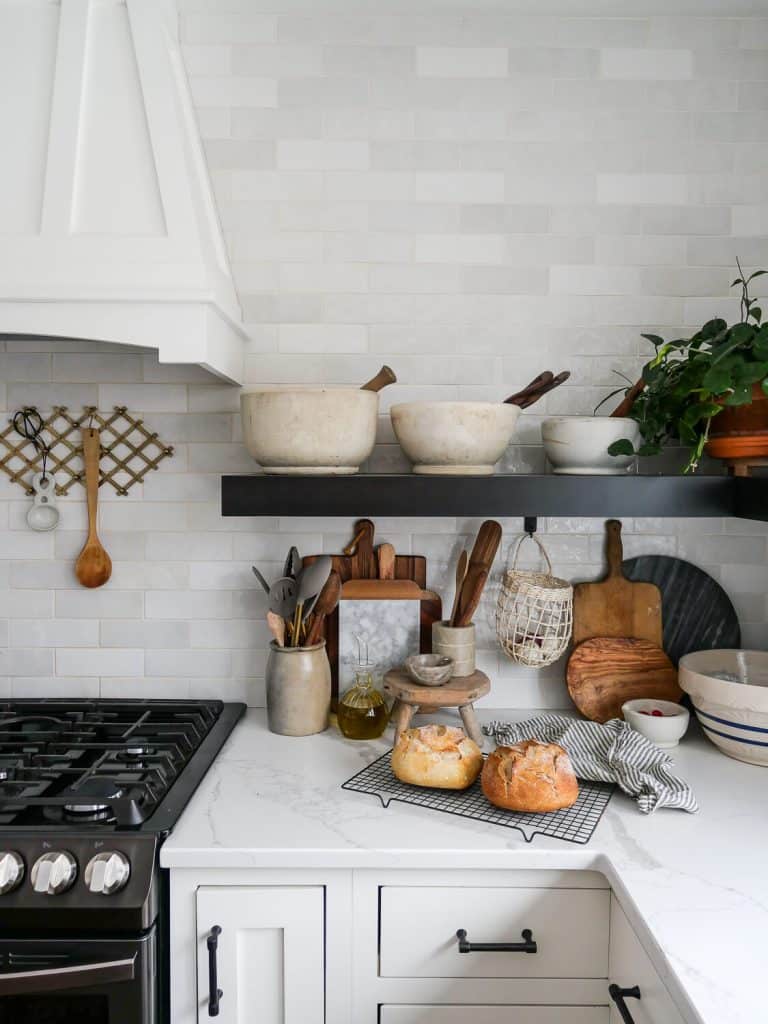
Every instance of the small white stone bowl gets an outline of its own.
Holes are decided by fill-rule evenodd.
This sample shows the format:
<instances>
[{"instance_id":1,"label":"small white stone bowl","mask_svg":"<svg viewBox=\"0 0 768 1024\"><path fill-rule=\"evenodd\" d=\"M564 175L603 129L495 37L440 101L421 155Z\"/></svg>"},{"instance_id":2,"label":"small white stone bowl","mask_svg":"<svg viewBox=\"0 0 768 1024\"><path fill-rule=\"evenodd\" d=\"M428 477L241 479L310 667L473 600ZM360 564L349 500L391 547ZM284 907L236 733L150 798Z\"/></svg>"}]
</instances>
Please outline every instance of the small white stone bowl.
<instances>
[{"instance_id":1,"label":"small white stone bowl","mask_svg":"<svg viewBox=\"0 0 768 1024\"><path fill-rule=\"evenodd\" d=\"M556 416L545 419L542 423L542 438L546 455L555 474L597 475L615 475L627 472L635 460L634 456L613 456L608 454L608 447L616 441L627 437L636 448L640 438L638 422L630 418L602 416Z\"/></svg>"},{"instance_id":2,"label":"small white stone bowl","mask_svg":"<svg viewBox=\"0 0 768 1024\"><path fill-rule=\"evenodd\" d=\"M622 704L622 714L625 721L657 746L663 749L676 747L688 728L690 717L689 711L685 707L669 701L653 699L633 699ZM654 710L662 711L662 715L644 714Z\"/></svg>"},{"instance_id":3,"label":"small white stone bowl","mask_svg":"<svg viewBox=\"0 0 768 1024\"><path fill-rule=\"evenodd\" d=\"M436 654L420 654L407 657L405 664L407 673L414 681L426 686L437 686L445 684L452 676L454 660L447 656Z\"/></svg>"}]
</instances>

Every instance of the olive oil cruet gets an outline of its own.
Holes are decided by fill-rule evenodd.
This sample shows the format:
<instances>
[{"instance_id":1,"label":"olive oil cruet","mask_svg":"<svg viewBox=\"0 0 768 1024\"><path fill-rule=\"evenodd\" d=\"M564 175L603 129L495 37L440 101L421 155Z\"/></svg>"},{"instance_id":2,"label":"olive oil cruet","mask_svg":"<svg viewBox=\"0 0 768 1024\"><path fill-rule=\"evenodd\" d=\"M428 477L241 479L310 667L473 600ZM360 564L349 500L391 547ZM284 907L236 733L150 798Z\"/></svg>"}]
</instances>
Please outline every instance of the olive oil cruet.
<instances>
[{"instance_id":1,"label":"olive oil cruet","mask_svg":"<svg viewBox=\"0 0 768 1024\"><path fill-rule=\"evenodd\" d=\"M382 735L389 721L389 713L383 694L375 686L376 665L369 660L368 645L364 638L355 635L358 645L358 662L355 668L355 682L339 700L337 708L337 719L340 730L346 738L360 740L375 739Z\"/></svg>"}]
</instances>

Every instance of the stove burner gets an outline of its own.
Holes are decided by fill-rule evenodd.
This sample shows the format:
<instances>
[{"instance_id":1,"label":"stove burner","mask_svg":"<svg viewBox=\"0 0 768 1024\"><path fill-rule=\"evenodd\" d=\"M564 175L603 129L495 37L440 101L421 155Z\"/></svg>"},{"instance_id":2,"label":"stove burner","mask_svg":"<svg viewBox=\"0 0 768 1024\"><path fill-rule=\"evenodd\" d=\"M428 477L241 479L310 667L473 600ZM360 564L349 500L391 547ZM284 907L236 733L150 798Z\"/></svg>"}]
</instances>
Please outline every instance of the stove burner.
<instances>
[{"instance_id":1,"label":"stove burner","mask_svg":"<svg viewBox=\"0 0 768 1024\"><path fill-rule=\"evenodd\" d=\"M18 731L25 733L31 733L61 729L65 724L62 720L57 718L44 716L14 716L7 718L0 718L0 730L4 730L9 726L18 727Z\"/></svg>"},{"instance_id":2,"label":"stove burner","mask_svg":"<svg viewBox=\"0 0 768 1024\"><path fill-rule=\"evenodd\" d=\"M152 749L147 745L141 745L137 744L126 748L121 752L123 760L132 762L142 760L152 753Z\"/></svg>"},{"instance_id":3,"label":"stove burner","mask_svg":"<svg viewBox=\"0 0 768 1024\"><path fill-rule=\"evenodd\" d=\"M114 814L109 802L124 796L124 790L112 779L92 778L85 781L72 795L72 802L64 805L64 815L74 821L105 821L114 819Z\"/></svg>"}]
</instances>

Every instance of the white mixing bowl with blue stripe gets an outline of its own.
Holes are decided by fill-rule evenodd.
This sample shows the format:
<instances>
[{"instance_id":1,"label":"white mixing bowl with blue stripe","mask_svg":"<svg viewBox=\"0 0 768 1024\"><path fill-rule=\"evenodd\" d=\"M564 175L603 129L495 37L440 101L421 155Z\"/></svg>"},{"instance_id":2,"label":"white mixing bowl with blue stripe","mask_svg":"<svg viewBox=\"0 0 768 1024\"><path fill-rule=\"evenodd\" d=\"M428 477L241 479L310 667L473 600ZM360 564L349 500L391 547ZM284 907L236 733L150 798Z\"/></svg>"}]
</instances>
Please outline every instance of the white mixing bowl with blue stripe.
<instances>
[{"instance_id":1,"label":"white mixing bowl with blue stripe","mask_svg":"<svg viewBox=\"0 0 768 1024\"><path fill-rule=\"evenodd\" d=\"M706 736L724 753L738 760L757 765L768 766L768 652L735 649L699 651L685 655L679 662L679 685L690 696L698 720Z\"/></svg>"}]
</instances>

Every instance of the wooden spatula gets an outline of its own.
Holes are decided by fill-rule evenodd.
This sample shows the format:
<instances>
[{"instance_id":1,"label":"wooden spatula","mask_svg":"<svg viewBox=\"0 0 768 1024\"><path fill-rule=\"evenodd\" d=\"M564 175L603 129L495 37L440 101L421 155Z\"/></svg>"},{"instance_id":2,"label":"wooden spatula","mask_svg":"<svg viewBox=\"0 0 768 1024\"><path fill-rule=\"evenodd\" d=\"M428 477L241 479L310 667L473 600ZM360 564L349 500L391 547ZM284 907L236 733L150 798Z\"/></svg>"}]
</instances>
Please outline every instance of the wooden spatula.
<instances>
[{"instance_id":1,"label":"wooden spatula","mask_svg":"<svg viewBox=\"0 0 768 1024\"><path fill-rule=\"evenodd\" d=\"M75 570L78 581L84 586L90 588L100 587L109 580L112 570L112 565L110 557L99 540L97 528L100 451L100 434L97 429L89 427L82 430L88 516L88 534L86 542L77 559Z\"/></svg>"},{"instance_id":2,"label":"wooden spatula","mask_svg":"<svg viewBox=\"0 0 768 1024\"><path fill-rule=\"evenodd\" d=\"M660 699L677 702L682 698L682 692L678 685L676 669L660 647L645 640L630 638L597 637L583 642L571 654L567 668L566 676L569 693L578 710L588 718L602 723L621 716L621 705L628 700L641 698Z\"/></svg>"},{"instance_id":3,"label":"wooden spatula","mask_svg":"<svg viewBox=\"0 0 768 1024\"><path fill-rule=\"evenodd\" d=\"M617 519L606 522L606 553L609 573L604 580L596 583L579 583L574 587L573 628L573 643L577 644L594 637L629 637L645 640L662 647L662 625L661 592L653 583L632 583L622 574L622 559L621 524Z\"/></svg>"}]
</instances>

